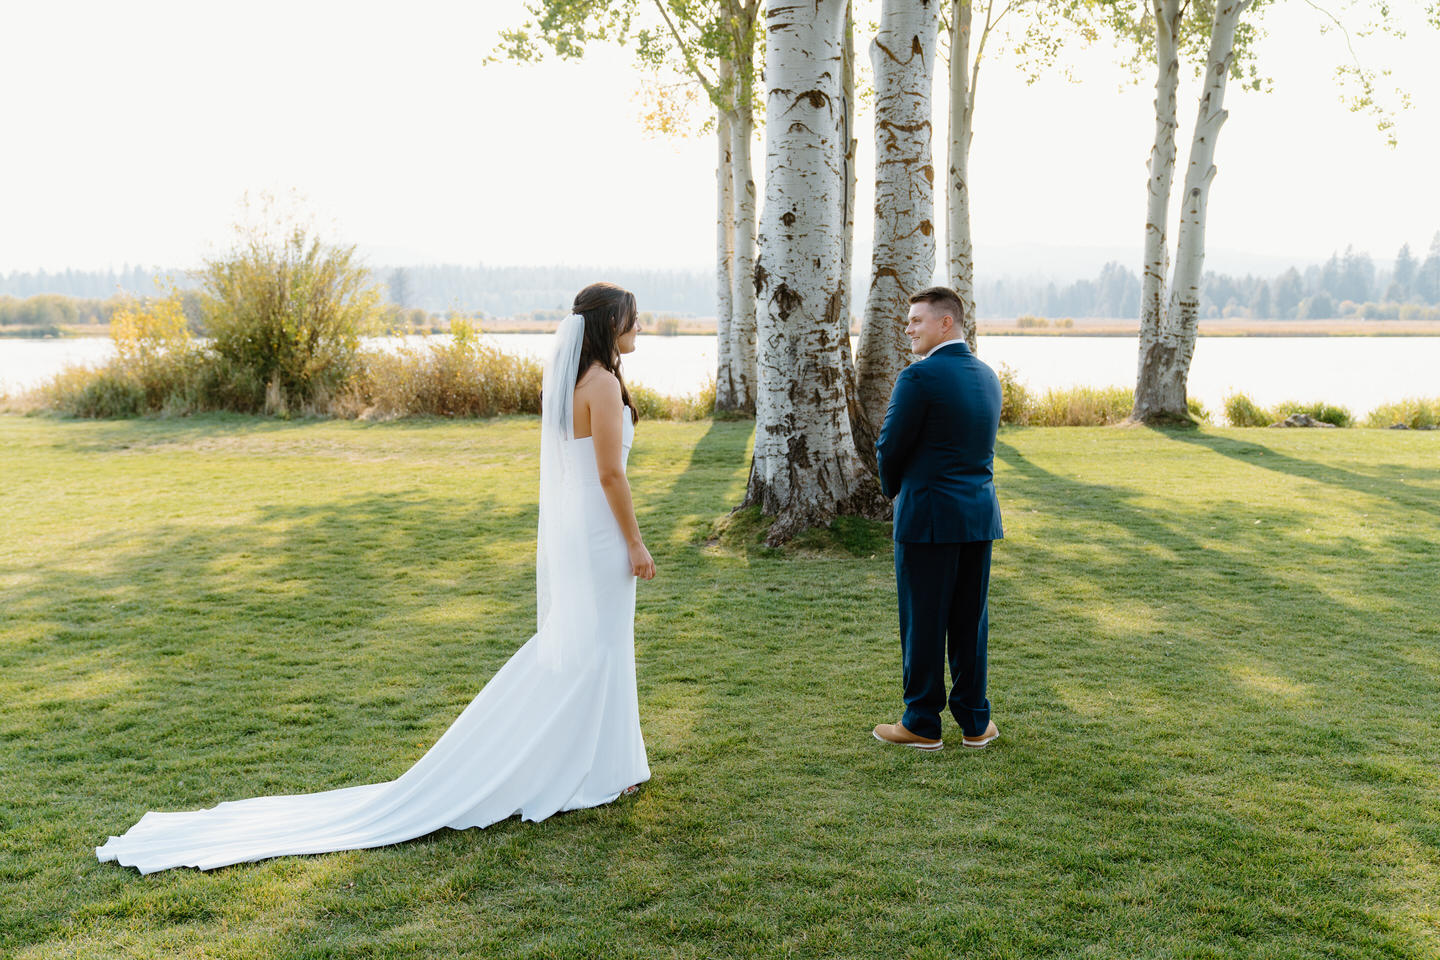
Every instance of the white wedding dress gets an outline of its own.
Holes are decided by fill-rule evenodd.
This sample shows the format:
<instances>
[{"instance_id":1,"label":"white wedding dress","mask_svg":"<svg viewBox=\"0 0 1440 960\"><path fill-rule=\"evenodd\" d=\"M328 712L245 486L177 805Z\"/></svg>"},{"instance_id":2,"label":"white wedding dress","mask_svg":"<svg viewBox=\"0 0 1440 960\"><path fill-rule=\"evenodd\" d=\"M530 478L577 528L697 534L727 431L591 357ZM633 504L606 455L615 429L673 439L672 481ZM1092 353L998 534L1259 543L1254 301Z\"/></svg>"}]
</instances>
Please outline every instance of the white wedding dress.
<instances>
[{"instance_id":1,"label":"white wedding dress","mask_svg":"<svg viewBox=\"0 0 1440 960\"><path fill-rule=\"evenodd\" d=\"M639 723L633 639L635 582L624 537L600 486L592 438L570 439L569 418L543 418L542 431L560 430L558 443L543 442L539 576L540 629L492 678L435 745L410 769L394 781L311 794L245 799L194 812L148 813L128 832L95 849L99 859L136 867L144 874L181 866L209 869L267 858L385 846L425 835L442 828L483 827L515 815L535 822L555 813L606 804L651 776ZM545 401L564 401L567 415L574 382L574 364L552 363L561 387L552 394L548 369ZM629 415L624 420L623 447L627 461L634 430ZM558 332L558 353L579 349Z\"/></svg>"}]
</instances>

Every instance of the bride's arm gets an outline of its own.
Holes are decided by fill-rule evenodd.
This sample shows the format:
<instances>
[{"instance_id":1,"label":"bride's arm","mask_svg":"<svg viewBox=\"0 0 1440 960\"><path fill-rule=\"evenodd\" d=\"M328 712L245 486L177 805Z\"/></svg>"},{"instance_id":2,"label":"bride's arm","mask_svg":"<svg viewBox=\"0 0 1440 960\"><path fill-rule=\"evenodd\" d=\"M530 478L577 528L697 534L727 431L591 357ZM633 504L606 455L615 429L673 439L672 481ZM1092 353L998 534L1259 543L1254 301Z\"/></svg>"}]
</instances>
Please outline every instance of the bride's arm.
<instances>
[{"instance_id":1,"label":"bride's arm","mask_svg":"<svg viewBox=\"0 0 1440 960\"><path fill-rule=\"evenodd\" d=\"M591 429L600 482L610 507L628 544L633 574L643 579L653 579L655 575L654 562L643 542L635 515L631 493L624 467L623 434L623 417L631 415L623 402L619 382L611 373L597 371L591 389L587 390Z\"/></svg>"}]
</instances>

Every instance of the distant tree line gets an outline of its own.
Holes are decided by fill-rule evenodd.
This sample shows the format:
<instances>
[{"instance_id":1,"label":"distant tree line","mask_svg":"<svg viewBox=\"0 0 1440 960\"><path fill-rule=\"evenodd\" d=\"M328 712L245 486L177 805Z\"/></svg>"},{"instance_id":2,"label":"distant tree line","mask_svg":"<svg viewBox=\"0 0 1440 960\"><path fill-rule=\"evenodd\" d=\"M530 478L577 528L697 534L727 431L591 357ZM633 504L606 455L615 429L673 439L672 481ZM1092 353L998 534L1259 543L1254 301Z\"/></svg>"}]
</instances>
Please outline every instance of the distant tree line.
<instances>
[{"instance_id":1,"label":"distant tree line","mask_svg":"<svg viewBox=\"0 0 1440 960\"><path fill-rule=\"evenodd\" d=\"M1433 318L1440 307L1440 233L1436 234L1423 261L1413 254L1408 243L1401 247L1392 270L1377 270L1369 254L1348 247L1343 255L1335 254L1322 265L1308 267L1302 272L1294 268L1269 281L1251 276L1240 278L1211 273L1206 275L1200 311L1201 317L1238 317L1285 319L1325 319L1353 316L1369 319L1410 319Z\"/></svg>"},{"instance_id":2,"label":"distant tree line","mask_svg":"<svg viewBox=\"0 0 1440 960\"><path fill-rule=\"evenodd\" d=\"M1294 267L1271 279L1249 275L1238 277L1208 271L1204 277L1198 316L1205 319L1236 317L1255 319L1327 319L1353 316L1366 319L1431 318L1440 306L1440 237L1437 233L1424 260L1418 258L1407 243L1399 251L1393 269L1377 270L1369 254L1348 247L1343 255L1336 252L1325 264L1308 266L1303 272ZM1005 317L1026 315L1084 317L1139 318L1141 285L1138 277L1118 262L1105 264L1097 279L1061 285L1046 281L1003 278L978 285L977 296L984 317Z\"/></svg>"},{"instance_id":3,"label":"distant tree line","mask_svg":"<svg viewBox=\"0 0 1440 960\"><path fill-rule=\"evenodd\" d=\"M147 296L162 294L166 291L156 284L156 270L146 270L139 266L131 267L127 264L119 271L77 271L68 269L62 272L49 272L45 271L0 273L0 294L23 299L44 294L57 294L71 298L105 300L122 292L134 295ZM191 286L182 272L176 270L173 279L181 287Z\"/></svg>"},{"instance_id":4,"label":"distant tree line","mask_svg":"<svg viewBox=\"0 0 1440 960\"><path fill-rule=\"evenodd\" d=\"M443 314L453 310L490 316L564 316L576 291L598 278L609 279L635 292L643 309L681 316L714 316L716 307L713 275L706 271L442 265L375 269L373 275L387 285L389 300L398 307ZM1323 319L1353 316L1369 319L1430 317L1440 305L1440 236L1437 232L1423 261L1405 243L1390 270L1377 269L1369 254L1348 248L1323 264L1289 270L1273 278L1206 273L1198 315L1202 318ZM1095 279L1068 284L1004 277L976 285L977 298L982 317L1022 316L1139 318L1141 278L1120 263L1109 262ZM0 324L48 325L57 323L106 322L110 309L98 306L121 291L143 297L163 294L152 271L127 267L118 272L73 271L0 274L0 296L26 298L54 294L93 302L78 305L79 319L56 299L11 305L0 311ZM181 289L193 286L194 281L177 271L173 279Z\"/></svg>"},{"instance_id":5,"label":"distant tree line","mask_svg":"<svg viewBox=\"0 0 1440 960\"><path fill-rule=\"evenodd\" d=\"M979 310L984 317L1008 317L1013 316L1139 318L1141 283L1135 274L1117 262L1104 265L1096 281L1082 280L1062 287L1050 282L1005 277L977 284L976 295Z\"/></svg>"},{"instance_id":6,"label":"distant tree line","mask_svg":"<svg viewBox=\"0 0 1440 960\"><path fill-rule=\"evenodd\" d=\"M560 310L567 313L576 293L586 285L599 279L609 280L634 292L643 309L695 316L714 316L715 296L713 272L553 266L549 267L502 267L441 265L377 269L375 274L388 285L391 300L401 307L419 307L438 312L456 309L492 316L509 316L536 311Z\"/></svg>"},{"instance_id":7,"label":"distant tree line","mask_svg":"<svg viewBox=\"0 0 1440 960\"><path fill-rule=\"evenodd\" d=\"M0 327L16 326L37 328L45 332L58 333L61 325L108 323L123 299L116 296L105 300L73 297L52 293L39 294L22 299L0 294Z\"/></svg>"},{"instance_id":8,"label":"distant tree line","mask_svg":"<svg viewBox=\"0 0 1440 960\"><path fill-rule=\"evenodd\" d=\"M502 267L443 265L372 269L374 277L389 287L389 299L398 306L445 313L453 309L492 316L508 316L540 310L562 310L567 312L576 292L597 279L608 279L633 291L645 309L690 316L714 316L715 308L714 277L710 272L579 267ZM107 299L121 293L143 297L164 295L170 288L155 284L157 271L127 266L119 271L45 271L0 273L0 294L23 299L46 293L81 299ZM167 278L184 290L197 284L185 271L170 271Z\"/></svg>"}]
</instances>

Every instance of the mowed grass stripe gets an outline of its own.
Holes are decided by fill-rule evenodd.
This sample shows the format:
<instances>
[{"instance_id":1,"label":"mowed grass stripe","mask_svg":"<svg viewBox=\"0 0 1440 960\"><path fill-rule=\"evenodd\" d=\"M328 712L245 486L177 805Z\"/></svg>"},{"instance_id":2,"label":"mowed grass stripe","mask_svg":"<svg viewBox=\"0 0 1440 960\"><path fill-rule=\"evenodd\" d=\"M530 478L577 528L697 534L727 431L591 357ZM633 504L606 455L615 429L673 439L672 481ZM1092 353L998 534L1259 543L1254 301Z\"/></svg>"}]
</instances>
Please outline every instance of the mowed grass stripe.
<instances>
[{"instance_id":1,"label":"mowed grass stripe","mask_svg":"<svg viewBox=\"0 0 1440 960\"><path fill-rule=\"evenodd\" d=\"M1003 738L984 752L919 755L878 745L868 729L899 714L898 653L890 554L779 553L712 540L712 524L744 494L750 424L642 422L630 466L638 508L662 576L641 586L636 630L642 717L655 777L636 798L544 822L438 834L393 848L149 876L94 861L91 848L151 809L190 809L260 793L309 791L391 778L413 763L532 630L537 421L280 422L238 417L106 422L1 417L0 577L0 953L19 956L1016 957L1433 957L1440 953L1440 722L1440 436L1363 431L1004 429L996 455L1009 540L997 546L992 594L992 695Z\"/></svg>"}]
</instances>

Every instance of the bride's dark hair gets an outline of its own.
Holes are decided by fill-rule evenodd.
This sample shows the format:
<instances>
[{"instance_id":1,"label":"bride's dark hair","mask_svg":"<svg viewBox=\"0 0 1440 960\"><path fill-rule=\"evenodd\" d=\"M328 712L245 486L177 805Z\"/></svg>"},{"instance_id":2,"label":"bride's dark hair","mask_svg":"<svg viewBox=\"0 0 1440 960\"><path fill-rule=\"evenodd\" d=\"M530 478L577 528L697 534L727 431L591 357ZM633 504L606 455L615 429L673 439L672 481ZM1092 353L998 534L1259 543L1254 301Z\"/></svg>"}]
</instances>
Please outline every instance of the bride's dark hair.
<instances>
[{"instance_id":1,"label":"bride's dark hair","mask_svg":"<svg viewBox=\"0 0 1440 960\"><path fill-rule=\"evenodd\" d=\"M582 289L574 298L573 311L584 318L584 331L577 375L577 384L596 362L614 375L620 383L623 403L630 409L633 424L639 417L620 372L620 354L617 340L639 322L635 295L611 282L596 282Z\"/></svg>"}]
</instances>

